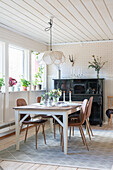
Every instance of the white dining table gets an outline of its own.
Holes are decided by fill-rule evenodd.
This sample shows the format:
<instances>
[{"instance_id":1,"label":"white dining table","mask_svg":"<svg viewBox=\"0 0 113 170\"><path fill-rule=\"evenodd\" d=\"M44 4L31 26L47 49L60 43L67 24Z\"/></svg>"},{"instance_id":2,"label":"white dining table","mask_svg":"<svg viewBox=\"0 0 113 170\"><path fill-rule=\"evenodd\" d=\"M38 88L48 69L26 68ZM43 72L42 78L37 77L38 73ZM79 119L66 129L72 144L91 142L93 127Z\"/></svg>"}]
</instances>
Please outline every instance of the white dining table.
<instances>
[{"instance_id":1,"label":"white dining table","mask_svg":"<svg viewBox=\"0 0 113 170\"><path fill-rule=\"evenodd\" d=\"M19 145L20 146L19 140L20 128L21 123L30 115L34 114L37 115L45 115L45 114L50 116L50 115L63 127L64 143L64 153L67 154L68 152L68 115L75 112L79 110L82 103L83 102L76 102L68 103L63 106L64 105L54 106L47 106L41 105L38 103L33 104L25 106L20 106L12 108L15 110L15 117L16 133L16 150L18 150L20 149ZM63 118L63 122L59 119L58 119L57 115L61 115ZM25 114L25 115L20 121L20 114Z\"/></svg>"}]
</instances>

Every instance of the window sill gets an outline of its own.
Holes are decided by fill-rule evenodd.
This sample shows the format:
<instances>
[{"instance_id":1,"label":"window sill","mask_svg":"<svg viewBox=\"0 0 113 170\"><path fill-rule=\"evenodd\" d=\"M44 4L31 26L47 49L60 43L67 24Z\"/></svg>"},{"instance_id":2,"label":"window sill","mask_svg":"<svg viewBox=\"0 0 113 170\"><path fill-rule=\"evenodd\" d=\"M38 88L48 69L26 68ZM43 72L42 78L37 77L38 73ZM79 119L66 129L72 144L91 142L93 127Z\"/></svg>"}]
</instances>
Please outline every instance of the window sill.
<instances>
[{"instance_id":1,"label":"window sill","mask_svg":"<svg viewBox=\"0 0 113 170\"><path fill-rule=\"evenodd\" d=\"M9 91L9 93L17 93L21 92L19 93L24 92L42 92L47 90L30 90L32 91L28 90L26 91Z\"/></svg>"}]
</instances>

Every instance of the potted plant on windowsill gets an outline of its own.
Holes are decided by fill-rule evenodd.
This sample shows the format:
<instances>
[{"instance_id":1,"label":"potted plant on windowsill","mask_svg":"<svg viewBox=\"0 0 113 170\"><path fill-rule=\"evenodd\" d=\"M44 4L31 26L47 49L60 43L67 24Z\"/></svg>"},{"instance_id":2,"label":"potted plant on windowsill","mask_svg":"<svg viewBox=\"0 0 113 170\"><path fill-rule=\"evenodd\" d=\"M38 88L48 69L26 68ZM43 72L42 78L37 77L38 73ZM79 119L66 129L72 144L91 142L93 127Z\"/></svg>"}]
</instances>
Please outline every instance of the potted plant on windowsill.
<instances>
[{"instance_id":1,"label":"potted plant on windowsill","mask_svg":"<svg viewBox=\"0 0 113 170\"><path fill-rule=\"evenodd\" d=\"M11 91L14 91L14 85L18 84L17 83L16 79L15 79L11 77L9 77L9 87L11 87Z\"/></svg>"},{"instance_id":2,"label":"potted plant on windowsill","mask_svg":"<svg viewBox=\"0 0 113 170\"><path fill-rule=\"evenodd\" d=\"M42 76L44 67L39 66L39 71L35 74L34 78L35 76L35 82L34 80L36 87L37 85L37 89L40 90L41 90L42 83L43 81L42 80Z\"/></svg>"},{"instance_id":3,"label":"potted plant on windowsill","mask_svg":"<svg viewBox=\"0 0 113 170\"><path fill-rule=\"evenodd\" d=\"M3 78L0 78L0 93L1 91L2 86L4 86L5 85L4 80Z\"/></svg>"},{"instance_id":4,"label":"potted plant on windowsill","mask_svg":"<svg viewBox=\"0 0 113 170\"><path fill-rule=\"evenodd\" d=\"M36 79L32 81L33 89L36 90L36 87L38 83L38 80Z\"/></svg>"},{"instance_id":5,"label":"potted plant on windowsill","mask_svg":"<svg viewBox=\"0 0 113 170\"><path fill-rule=\"evenodd\" d=\"M25 80L27 79L21 78L20 81L21 79L21 84L23 87L23 91L27 91L27 87L29 87L30 83L31 85L30 81Z\"/></svg>"}]
</instances>

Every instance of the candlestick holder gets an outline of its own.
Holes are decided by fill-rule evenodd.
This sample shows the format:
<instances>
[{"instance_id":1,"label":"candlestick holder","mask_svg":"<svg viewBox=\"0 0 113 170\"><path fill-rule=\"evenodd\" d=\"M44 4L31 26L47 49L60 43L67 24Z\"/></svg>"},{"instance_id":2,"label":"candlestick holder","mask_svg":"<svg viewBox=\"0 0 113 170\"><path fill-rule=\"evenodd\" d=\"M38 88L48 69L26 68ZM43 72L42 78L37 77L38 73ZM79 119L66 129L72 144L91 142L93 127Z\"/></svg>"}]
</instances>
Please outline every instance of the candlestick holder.
<instances>
[{"instance_id":1,"label":"candlestick holder","mask_svg":"<svg viewBox=\"0 0 113 170\"><path fill-rule=\"evenodd\" d=\"M71 102L71 91L69 91L69 102Z\"/></svg>"}]
</instances>

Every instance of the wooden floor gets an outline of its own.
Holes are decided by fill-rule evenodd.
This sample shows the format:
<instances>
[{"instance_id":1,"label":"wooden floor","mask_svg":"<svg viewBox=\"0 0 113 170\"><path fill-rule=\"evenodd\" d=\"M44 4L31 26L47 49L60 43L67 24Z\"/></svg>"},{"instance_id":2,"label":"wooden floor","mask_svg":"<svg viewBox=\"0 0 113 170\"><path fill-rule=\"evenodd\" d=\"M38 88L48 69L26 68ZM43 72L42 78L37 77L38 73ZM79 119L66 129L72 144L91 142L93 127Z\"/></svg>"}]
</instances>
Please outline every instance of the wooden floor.
<instances>
[{"instance_id":1,"label":"wooden floor","mask_svg":"<svg viewBox=\"0 0 113 170\"><path fill-rule=\"evenodd\" d=\"M56 166L54 165L55 166L48 165L36 164L28 163L16 162L6 161L2 161L0 164L1 167L0 168L3 168L3 170L90 170L88 169L75 168L69 167L64 167L66 166L62 167L60 166Z\"/></svg>"},{"instance_id":2,"label":"wooden floor","mask_svg":"<svg viewBox=\"0 0 113 170\"><path fill-rule=\"evenodd\" d=\"M0 170L3 170L1 169L6 170L38 170L36 169L41 170L87 170L85 169L84 168L84 166L82 169L80 168L64 167L58 166L53 165L55 166L47 165L37 164L28 163L9 161L4 161L0 160ZM14 144L15 144L15 135L11 135L13 136L10 136L4 139L0 140L0 150L2 150ZM95 129L112 129L107 127L109 126L107 125L105 125L101 127L97 126L92 127ZM34 132L35 134L35 130L34 128L30 128L28 132L28 137L32 136L33 134ZM20 136L20 140L23 140L24 138L25 131L23 131ZM48 124L47 123L46 128L48 128ZM44 163L46 164L46 162Z\"/></svg>"}]
</instances>

